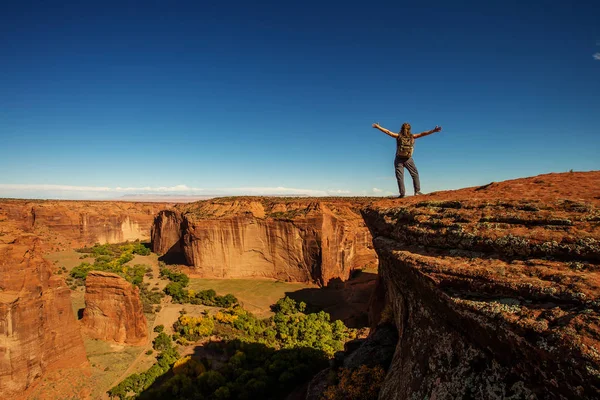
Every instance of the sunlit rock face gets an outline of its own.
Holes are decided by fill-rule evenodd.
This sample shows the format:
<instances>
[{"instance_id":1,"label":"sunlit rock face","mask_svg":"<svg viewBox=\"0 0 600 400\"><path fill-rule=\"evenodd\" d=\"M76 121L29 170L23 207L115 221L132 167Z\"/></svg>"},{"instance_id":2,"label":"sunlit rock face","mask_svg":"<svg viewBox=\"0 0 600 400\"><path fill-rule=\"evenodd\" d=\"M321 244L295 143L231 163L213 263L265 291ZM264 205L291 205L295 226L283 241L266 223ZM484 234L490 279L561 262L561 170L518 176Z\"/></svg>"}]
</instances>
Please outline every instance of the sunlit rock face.
<instances>
[{"instance_id":1,"label":"sunlit rock face","mask_svg":"<svg viewBox=\"0 0 600 400\"><path fill-rule=\"evenodd\" d=\"M372 246L370 234L358 210L367 203L369 199L289 199L267 198L236 198L232 199L216 199L190 204L161 212L156 218L152 230L152 242L154 251L173 261L187 264L193 267L195 272L204 277L265 277L287 281L314 282L325 285L333 279L347 280L352 270L376 265L376 256Z\"/></svg>"},{"instance_id":2,"label":"sunlit rock face","mask_svg":"<svg viewBox=\"0 0 600 400\"><path fill-rule=\"evenodd\" d=\"M143 312L143 308L139 293L139 288L133 285L117 274L100 271L91 271L86 278L85 308L83 314L82 323L86 334L92 338L124 344L137 345L144 345L148 341L147 321Z\"/></svg>"},{"instance_id":3,"label":"sunlit rock face","mask_svg":"<svg viewBox=\"0 0 600 400\"><path fill-rule=\"evenodd\" d=\"M373 235L373 242L379 258L379 280L372 307L371 319L375 327L382 314L394 321L399 337L395 353L380 394L379 399L467 399L585 399L600 398L600 298L600 172L552 174L396 201L384 200L370 205L363 210L365 221Z\"/></svg>"},{"instance_id":4,"label":"sunlit rock face","mask_svg":"<svg viewBox=\"0 0 600 400\"><path fill-rule=\"evenodd\" d=\"M0 241L0 398L6 399L19 397L38 380L50 372L65 368L75 368L88 366L81 333L72 309L69 289L61 278L52 274L52 268L49 262L42 258L41 241L34 236L17 231L1 230Z\"/></svg>"},{"instance_id":5,"label":"sunlit rock face","mask_svg":"<svg viewBox=\"0 0 600 400\"><path fill-rule=\"evenodd\" d=\"M79 246L92 245L96 243L118 243L126 241L145 240L150 239L150 229L155 216L159 211L170 208L173 204L163 203L144 203L109 201L84 201L0 200L0 217L18 224L18 228L41 238L47 243L58 249L67 249Z\"/></svg>"}]
</instances>

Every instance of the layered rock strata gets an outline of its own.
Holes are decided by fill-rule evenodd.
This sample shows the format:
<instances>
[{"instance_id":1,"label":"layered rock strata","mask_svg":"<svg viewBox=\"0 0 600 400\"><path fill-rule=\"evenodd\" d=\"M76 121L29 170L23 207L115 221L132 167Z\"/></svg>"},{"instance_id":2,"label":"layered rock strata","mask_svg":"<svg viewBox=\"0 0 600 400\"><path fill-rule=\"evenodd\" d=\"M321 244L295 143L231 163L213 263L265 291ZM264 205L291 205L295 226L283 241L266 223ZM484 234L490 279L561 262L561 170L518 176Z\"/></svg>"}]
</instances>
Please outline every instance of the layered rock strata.
<instances>
[{"instance_id":1,"label":"layered rock strata","mask_svg":"<svg viewBox=\"0 0 600 400\"><path fill-rule=\"evenodd\" d=\"M173 204L167 203L146 203L107 201L66 201L44 200L14 200L6 199L0 201L0 218L15 222L19 229L42 238L45 242L58 248L63 249L99 243L116 243L137 240L147 240L150 236L150 230L154 217L159 211L170 208Z\"/></svg>"},{"instance_id":2,"label":"layered rock strata","mask_svg":"<svg viewBox=\"0 0 600 400\"><path fill-rule=\"evenodd\" d=\"M288 281L315 282L325 285L334 278L347 279L353 269L376 265L376 256L371 243L371 236L358 211L369 199L308 199L258 198L225 198L205 201L180 206L159 213L152 228L153 251L164 255L165 260L183 263L193 267L194 271L204 277L264 277Z\"/></svg>"},{"instance_id":3,"label":"layered rock strata","mask_svg":"<svg viewBox=\"0 0 600 400\"><path fill-rule=\"evenodd\" d=\"M89 337L123 344L136 345L144 345L148 340L147 324L139 294L139 289L117 274L100 271L91 271L86 278L85 307L82 320L85 332Z\"/></svg>"},{"instance_id":4,"label":"layered rock strata","mask_svg":"<svg viewBox=\"0 0 600 400\"><path fill-rule=\"evenodd\" d=\"M373 235L375 248L379 257L379 287L375 299L385 299L385 304L373 304L375 314L389 311L396 326L399 338L379 399L411 399L415 398L460 399L592 399L600 396L600 172L585 173L552 174L397 201L382 201L363 209L364 218Z\"/></svg>"},{"instance_id":5,"label":"layered rock strata","mask_svg":"<svg viewBox=\"0 0 600 400\"><path fill-rule=\"evenodd\" d=\"M3 232L0 236L0 398L19 398L34 382L47 373L65 368L76 368L88 366L81 333L71 306L70 291L61 278L52 275L51 264L42 258L41 241L35 237L21 232Z\"/></svg>"}]
</instances>

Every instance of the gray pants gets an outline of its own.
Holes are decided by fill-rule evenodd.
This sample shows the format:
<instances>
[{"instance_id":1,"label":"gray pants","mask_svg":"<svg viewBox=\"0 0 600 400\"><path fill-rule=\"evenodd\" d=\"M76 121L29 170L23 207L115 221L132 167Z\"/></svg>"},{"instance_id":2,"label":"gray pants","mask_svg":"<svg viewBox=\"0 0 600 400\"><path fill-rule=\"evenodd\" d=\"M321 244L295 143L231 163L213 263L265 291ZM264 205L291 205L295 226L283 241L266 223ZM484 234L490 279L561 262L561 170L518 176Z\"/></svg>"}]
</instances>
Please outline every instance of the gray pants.
<instances>
[{"instance_id":1,"label":"gray pants","mask_svg":"<svg viewBox=\"0 0 600 400\"><path fill-rule=\"evenodd\" d=\"M394 162L395 172L396 177L398 185L400 196L405 196L404 175L404 167L408 170L411 176L413 181L413 185L415 193L420 192L420 183L418 171L412 158L408 158L396 157Z\"/></svg>"}]
</instances>

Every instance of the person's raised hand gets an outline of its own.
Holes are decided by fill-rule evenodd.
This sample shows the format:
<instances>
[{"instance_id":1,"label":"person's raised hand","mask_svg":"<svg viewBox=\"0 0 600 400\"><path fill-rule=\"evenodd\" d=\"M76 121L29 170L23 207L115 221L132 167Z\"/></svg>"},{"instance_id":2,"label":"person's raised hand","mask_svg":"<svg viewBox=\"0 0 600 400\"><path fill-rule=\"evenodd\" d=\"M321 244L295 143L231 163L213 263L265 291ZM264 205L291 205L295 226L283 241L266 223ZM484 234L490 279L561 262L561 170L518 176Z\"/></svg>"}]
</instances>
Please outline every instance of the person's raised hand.
<instances>
[{"instance_id":1,"label":"person's raised hand","mask_svg":"<svg viewBox=\"0 0 600 400\"><path fill-rule=\"evenodd\" d=\"M378 128L379 126L379 124L377 123L375 123L373 124L372 125L373 128Z\"/></svg>"},{"instance_id":2,"label":"person's raised hand","mask_svg":"<svg viewBox=\"0 0 600 400\"><path fill-rule=\"evenodd\" d=\"M439 126L435 125L437 126L433 129L433 132L439 132L443 129L441 128L443 127Z\"/></svg>"}]
</instances>

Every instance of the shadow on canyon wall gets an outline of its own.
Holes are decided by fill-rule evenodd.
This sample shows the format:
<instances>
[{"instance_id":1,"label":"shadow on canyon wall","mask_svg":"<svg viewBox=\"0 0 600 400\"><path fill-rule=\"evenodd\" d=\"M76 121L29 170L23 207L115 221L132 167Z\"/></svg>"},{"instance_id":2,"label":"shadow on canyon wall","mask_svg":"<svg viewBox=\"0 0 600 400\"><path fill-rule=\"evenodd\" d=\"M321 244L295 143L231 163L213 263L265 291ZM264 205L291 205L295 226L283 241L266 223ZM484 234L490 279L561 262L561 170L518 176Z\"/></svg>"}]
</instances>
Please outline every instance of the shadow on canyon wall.
<instances>
[{"instance_id":1,"label":"shadow on canyon wall","mask_svg":"<svg viewBox=\"0 0 600 400\"><path fill-rule=\"evenodd\" d=\"M161 261L168 265L188 265L183 250L183 240L181 237L166 253L159 257L159 261Z\"/></svg>"},{"instance_id":2,"label":"shadow on canyon wall","mask_svg":"<svg viewBox=\"0 0 600 400\"><path fill-rule=\"evenodd\" d=\"M303 289L293 292L285 292L287 296L299 302L302 301L307 304L307 312L314 312L325 311L331 315L331 320L342 320L348 327L355 328L369 327L369 320L368 313L369 301L373 293L376 283L378 273L355 270L348 281L343 281L339 278L331 279L327 286L319 288L309 288Z\"/></svg>"}]
</instances>

